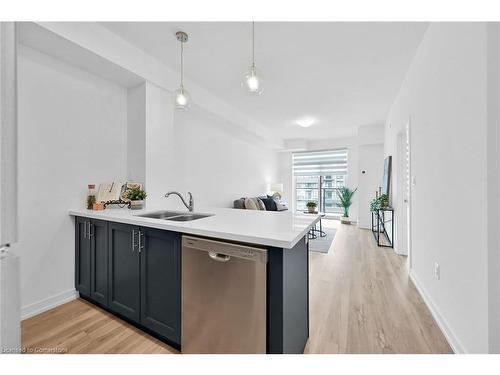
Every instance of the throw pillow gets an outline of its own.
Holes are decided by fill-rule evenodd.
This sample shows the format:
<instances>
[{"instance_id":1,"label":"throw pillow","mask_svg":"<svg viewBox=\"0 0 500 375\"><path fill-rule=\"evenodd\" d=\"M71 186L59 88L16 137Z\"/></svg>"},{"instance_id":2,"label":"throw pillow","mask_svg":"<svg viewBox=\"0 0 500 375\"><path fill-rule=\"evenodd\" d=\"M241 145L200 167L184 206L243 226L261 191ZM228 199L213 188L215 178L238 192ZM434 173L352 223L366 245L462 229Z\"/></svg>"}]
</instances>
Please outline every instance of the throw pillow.
<instances>
[{"instance_id":1,"label":"throw pillow","mask_svg":"<svg viewBox=\"0 0 500 375\"><path fill-rule=\"evenodd\" d=\"M273 199L266 196L267 197L262 196L264 197L259 197L259 199L264 203L266 211L277 211L276 203Z\"/></svg>"},{"instance_id":2,"label":"throw pillow","mask_svg":"<svg viewBox=\"0 0 500 375\"><path fill-rule=\"evenodd\" d=\"M251 210L259 210L259 209L255 201L251 198L245 198L245 208Z\"/></svg>"},{"instance_id":3,"label":"throw pillow","mask_svg":"<svg viewBox=\"0 0 500 375\"><path fill-rule=\"evenodd\" d=\"M264 210L265 212L266 208L265 205L261 199L257 197L258 198L253 198L251 199L255 199L256 203L257 206L259 210Z\"/></svg>"},{"instance_id":4,"label":"throw pillow","mask_svg":"<svg viewBox=\"0 0 500 375\"><path fill-rule=\"evenodd\" d=\"M286 202L282 201L283 200L274 199L276 203L277 209L277 211L283 211L288 210L288 208Z\"/></svg>"}]
</instances>

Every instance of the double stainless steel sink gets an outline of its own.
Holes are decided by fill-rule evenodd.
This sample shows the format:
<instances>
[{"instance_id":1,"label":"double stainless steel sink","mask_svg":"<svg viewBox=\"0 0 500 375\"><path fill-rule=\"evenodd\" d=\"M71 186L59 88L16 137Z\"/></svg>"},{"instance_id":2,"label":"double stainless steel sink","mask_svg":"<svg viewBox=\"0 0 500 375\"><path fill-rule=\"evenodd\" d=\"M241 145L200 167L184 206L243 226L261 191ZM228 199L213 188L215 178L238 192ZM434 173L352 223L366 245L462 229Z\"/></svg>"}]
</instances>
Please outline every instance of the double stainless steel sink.
<instances>
[{"instance_id":1,"label":"double stainless steel sink","mask_svg":"<svg viewBox=\"0 0 500 375\"><path fill-rule=\"evenodd\" d=\"M161 211L157 211L136 216L157 219L175 221L190 221L208 217L213 216L212 214L205 214L188 212L168 211L165 210Z\"/></svg>"}]
</instances>

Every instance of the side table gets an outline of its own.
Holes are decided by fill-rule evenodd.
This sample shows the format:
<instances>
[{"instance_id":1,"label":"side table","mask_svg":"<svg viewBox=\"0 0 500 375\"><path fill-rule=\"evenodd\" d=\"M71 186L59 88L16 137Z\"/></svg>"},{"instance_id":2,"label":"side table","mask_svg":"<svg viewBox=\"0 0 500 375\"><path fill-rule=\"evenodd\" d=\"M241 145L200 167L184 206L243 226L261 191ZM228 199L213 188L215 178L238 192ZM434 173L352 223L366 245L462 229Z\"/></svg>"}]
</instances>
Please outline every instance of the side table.
<instances>
[{"instance_id":1,"label":"side table","mask_svg":"<svg viewBox=\"0 0 500 375\"><path fill-rule=\"evenodd\" d=\"M320 219L318 223L317 223L312 227L311 228L309 232L309 239L315 239L319 236L320 237L326 237L327 235L325 231L323 231L322 226L322 218L326 216L324 212L314 212L312 213L308 211L303 211L303 213L308 214L313 214L320 215ZM319 223L319 228L318 230L318 225Z\"/></svg>"}]
</instances>

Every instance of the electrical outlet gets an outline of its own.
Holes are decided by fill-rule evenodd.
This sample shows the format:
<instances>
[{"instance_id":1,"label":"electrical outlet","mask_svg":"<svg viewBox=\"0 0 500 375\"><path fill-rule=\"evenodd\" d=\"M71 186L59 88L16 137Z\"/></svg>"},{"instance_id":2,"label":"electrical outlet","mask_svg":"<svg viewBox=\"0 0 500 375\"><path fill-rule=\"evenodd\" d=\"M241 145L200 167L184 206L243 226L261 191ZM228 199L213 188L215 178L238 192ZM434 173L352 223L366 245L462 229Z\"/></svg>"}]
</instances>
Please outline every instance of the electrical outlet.
<instances>
[{"instance_id":1,"label":"electrical outlet","mask_svg":"<svg viewBox=\"0 0 500 375\"><path fill-rule=\"evenodd\" d=\"M440 267L439 263L435 262L434 267L434 274L436 279L439 280L440 280Z\"/></svg>"}]
</instances>

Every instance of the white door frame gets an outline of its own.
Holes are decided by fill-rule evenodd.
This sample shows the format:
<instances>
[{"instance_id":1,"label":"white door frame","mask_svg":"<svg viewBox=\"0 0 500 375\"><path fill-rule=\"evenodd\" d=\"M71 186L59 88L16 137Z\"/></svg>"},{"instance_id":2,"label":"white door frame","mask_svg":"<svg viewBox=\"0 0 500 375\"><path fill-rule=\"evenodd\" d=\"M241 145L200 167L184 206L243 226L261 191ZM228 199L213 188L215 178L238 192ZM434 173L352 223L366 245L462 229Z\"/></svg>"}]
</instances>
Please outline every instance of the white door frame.
<instances>
[{"instance_id":1,"label":"white door frame","mask_svg":"<svg viewBox=\"0 0 500 375\"><path fill-rule=\"evenodd\" d=\"M397 147L396 163L397 169L397 175L396 185L398 190L397 195L396 226L396 253L408 256L408 268L411 269L412 265L411 242L411 207L412 185L411 162L411 119L409 118L405 127L396 135ZM406 242L402 247L401 244L402 240ZM406 172L408 177L409 180L406 179ZM408 190L406 193L406 185Z\"/></svg>"},{"instance_id":2,"label":"white door frame","mask_svg":"<svg viewBox=\"0 0 500 375\"><path fill-rule=\"evenodd\" d=\"M408 121L406 127L407 135L408 157L408 173L409 177L408 192L408 215L407 219L408 241L408 271L412 270L412 203L413 181L411 155L412 150L411 143L411 118L409 115Z\"/></svg>"}]
</instances>

